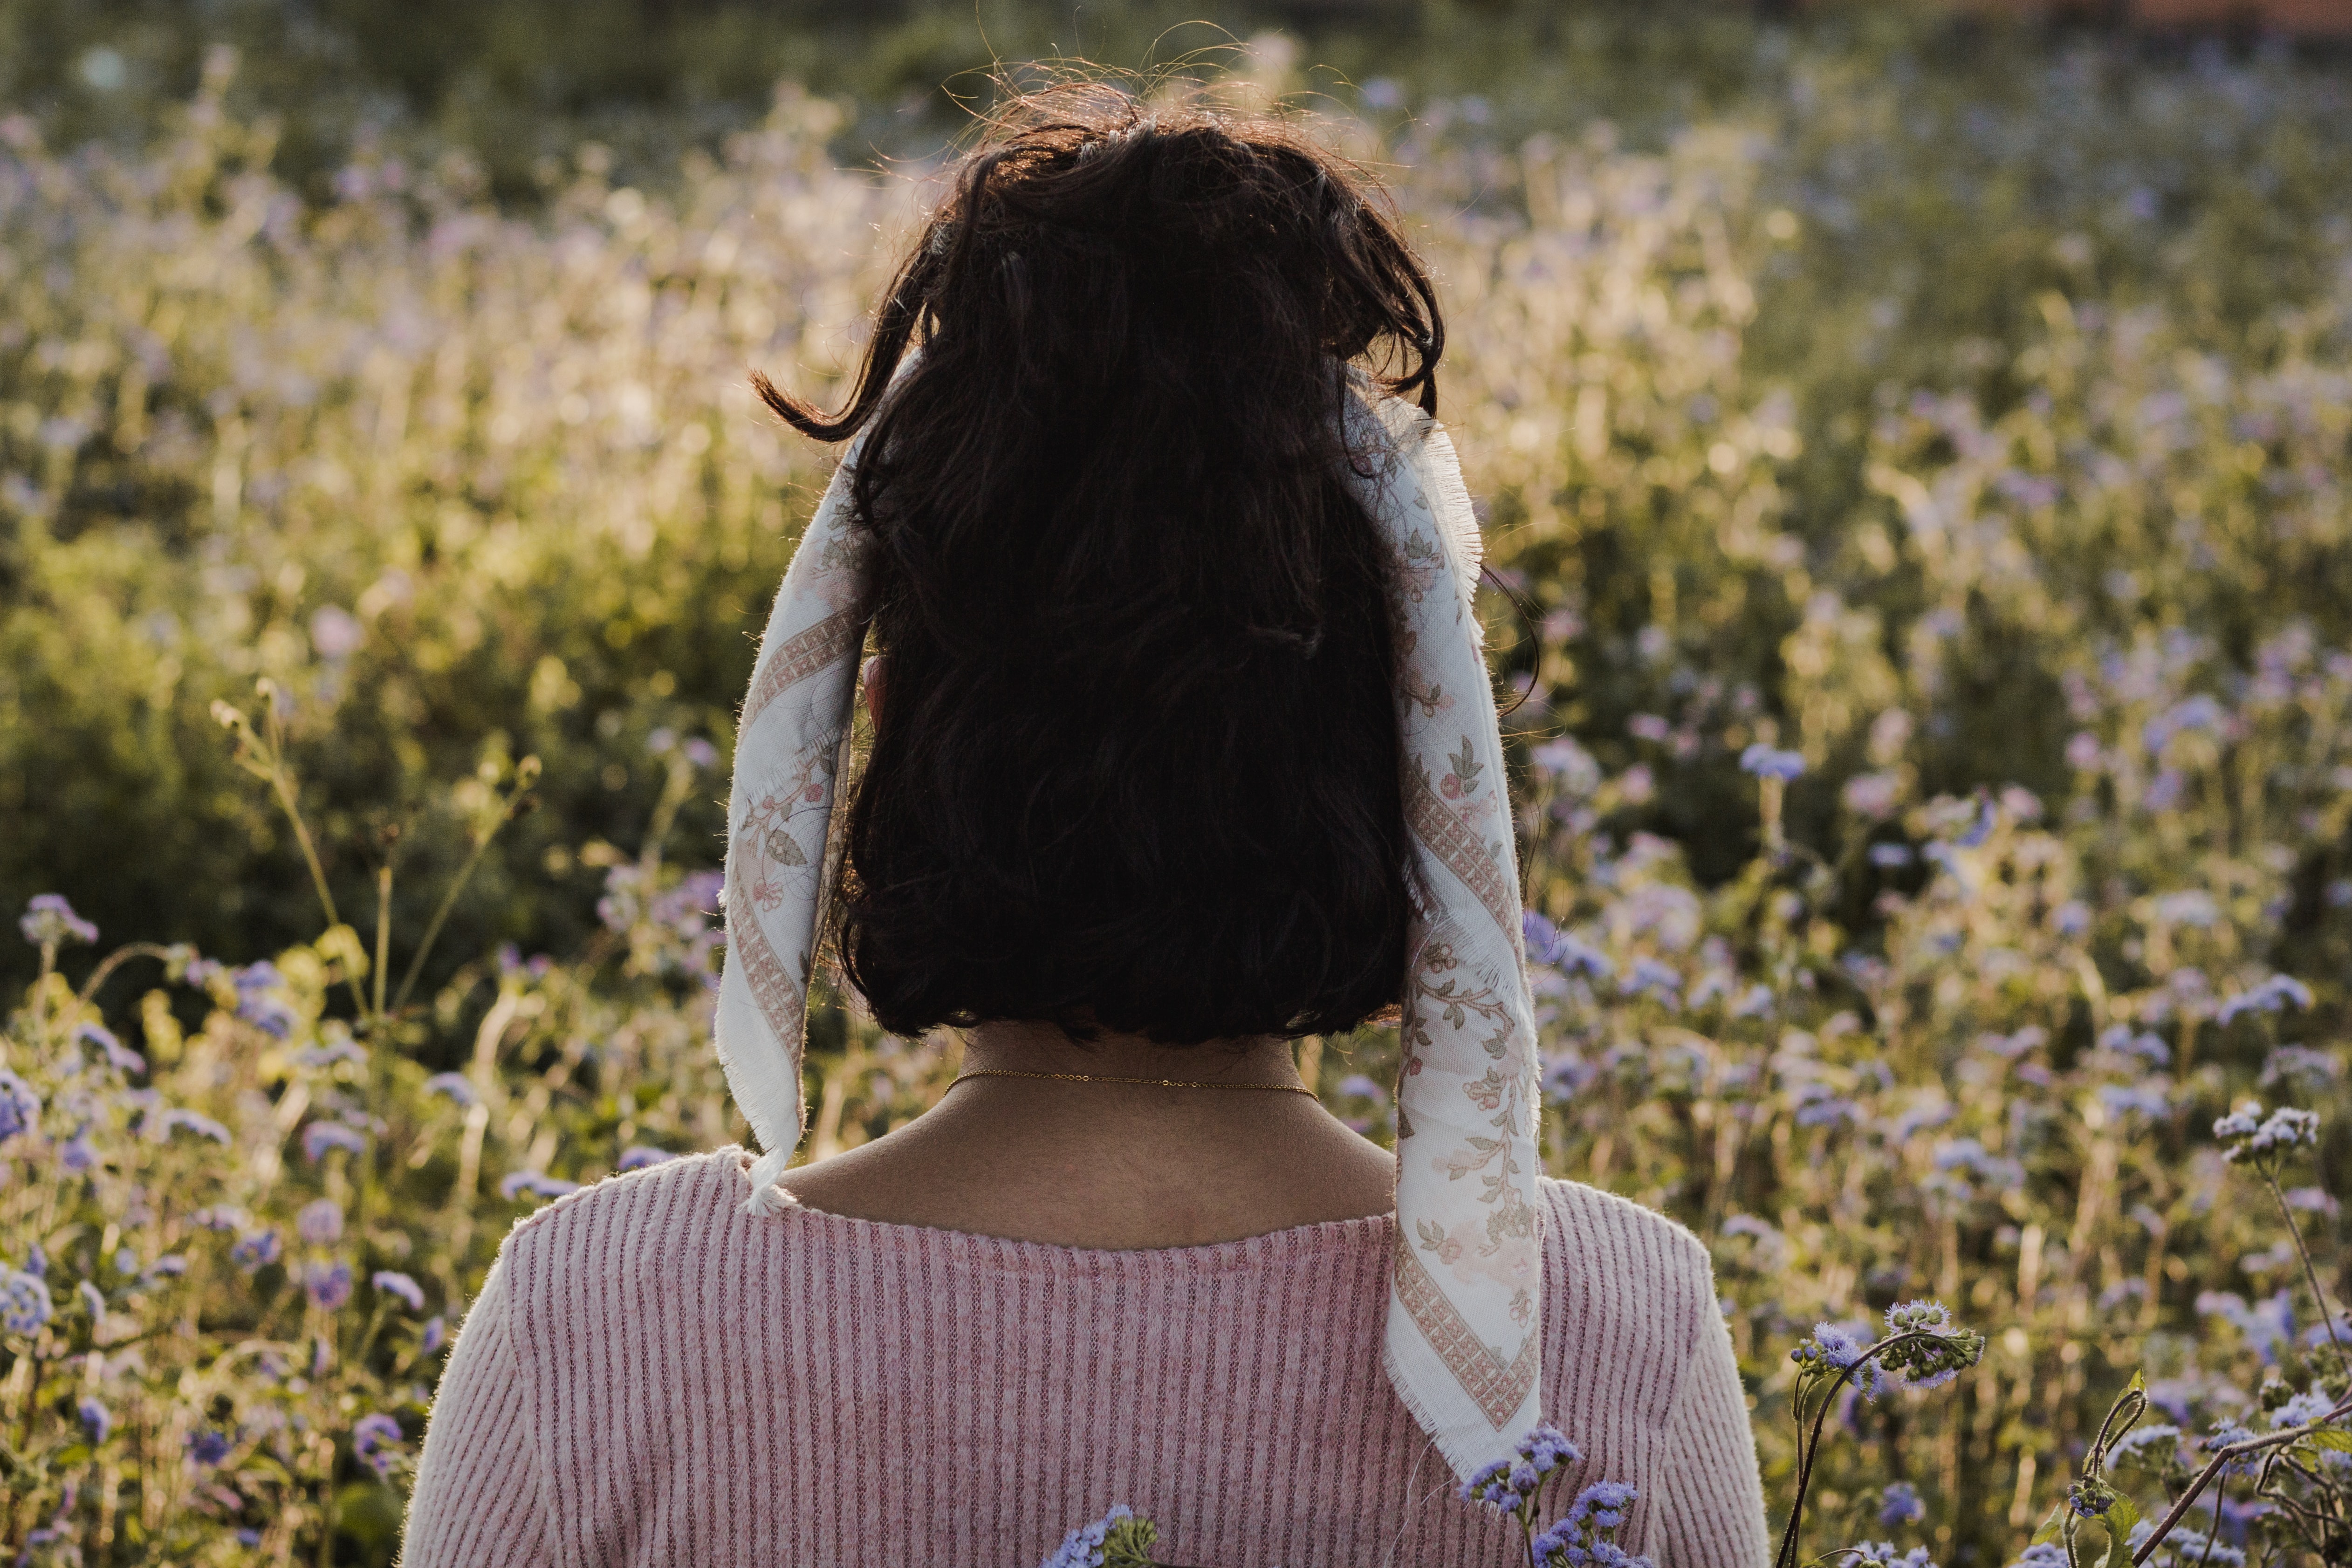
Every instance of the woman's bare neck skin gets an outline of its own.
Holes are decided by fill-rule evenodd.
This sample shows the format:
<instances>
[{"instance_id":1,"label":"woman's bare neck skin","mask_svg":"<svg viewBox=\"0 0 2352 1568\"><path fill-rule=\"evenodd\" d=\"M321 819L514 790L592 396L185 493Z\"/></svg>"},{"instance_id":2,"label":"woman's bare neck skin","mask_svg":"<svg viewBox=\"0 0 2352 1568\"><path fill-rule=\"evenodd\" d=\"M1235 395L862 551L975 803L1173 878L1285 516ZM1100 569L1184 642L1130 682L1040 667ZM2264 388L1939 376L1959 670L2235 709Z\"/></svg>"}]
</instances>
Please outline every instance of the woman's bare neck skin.
<instances>
[{"instance_id":1,"label":"woman's bare neck skin","mask_svg":"<svg viewBox=\"0 0 2352 1568\"><path fill-rule=\"evenodd\" d=\"M1384 1214L1392 1208L1393 1159L1302 1094L1266 1091L982 1077L961 1084L921 1116L877 1141L787 1173L783 1185L807 1207L840 1215L1073 1247L1128 1249L1206 1244L1313 1223ZM1234 1048L1168 1049L1134 1037L1110 1036L1082 1049L1049 1025L992 1022L966 1032L963 1068L1223 1082L1298 1083L1288 1042L1268 1038Z\"/></svg>"}]
</instances>

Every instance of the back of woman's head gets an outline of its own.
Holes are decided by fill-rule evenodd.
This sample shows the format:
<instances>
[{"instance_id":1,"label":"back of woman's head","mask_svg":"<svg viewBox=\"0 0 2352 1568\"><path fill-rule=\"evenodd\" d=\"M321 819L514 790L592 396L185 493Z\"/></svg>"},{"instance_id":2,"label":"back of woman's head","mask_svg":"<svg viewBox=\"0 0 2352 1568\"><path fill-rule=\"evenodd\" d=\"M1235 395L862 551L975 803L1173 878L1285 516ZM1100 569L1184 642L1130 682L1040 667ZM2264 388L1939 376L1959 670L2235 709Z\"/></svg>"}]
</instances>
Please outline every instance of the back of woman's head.
<instances>
[{"instance_id":1,"label":"back of woman's head","mask_svg":"<svg viewBox=\"0 0 2352 1568\"><path fill-rule=\"evenodd\" d=\"M762 393L796 429L834 441L869 425L849 492L856 519L873 537L876 637L887 657L872 749L848 810L845 873L834 936L849 976L884 1027L904 1033L1002 1019L1047 1019L1083 1038L1099 1027L1172 1043L1346 1030L1399 999L1410 895L1384 546L1342 480L1345 366L1362 360L1432 412L1442 329L1433 291L1367 177L1280 119L1146 107L1118 89L1080 83L1016 99L963 161L888 293L847 412L833 420L761 383Z\"/></svg>"}]
</instances>

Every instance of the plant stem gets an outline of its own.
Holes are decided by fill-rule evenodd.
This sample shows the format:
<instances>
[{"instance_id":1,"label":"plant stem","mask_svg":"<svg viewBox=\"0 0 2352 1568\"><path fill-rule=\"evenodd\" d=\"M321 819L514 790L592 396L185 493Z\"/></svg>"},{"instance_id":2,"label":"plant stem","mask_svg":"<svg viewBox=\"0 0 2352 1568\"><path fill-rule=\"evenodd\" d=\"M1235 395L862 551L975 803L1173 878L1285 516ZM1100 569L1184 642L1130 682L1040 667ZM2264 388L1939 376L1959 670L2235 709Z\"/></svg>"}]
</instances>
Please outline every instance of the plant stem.
<instances>
[{"instance_id":1,"label":"plant stem","mask_svg":"<svg viewBox=\"0 0 2352 1568\"><path fill-rule=\"evenodd\" d=\"M378 872L373 987L373 1013L379 1019L384 1012L390 923L390 908L394 873L392 863L388 857Z\"/></svg>"},{"instance_id":2,"label":"plant stem","mask_svg":"<svg viewBox=\"0 0 2352 1568\"><path fill-rule=\"evenodd\" d=\"M2298 1225L2285 1199L2273 1170L2265 1166L2263 1174L2285 1222L2313 1292L2316 1308L2323 1320L2341 1366L2352 1371L2352 1358L2348 1358L2336 1324L2336 1316L2322 1288Z\"/></svg>"},{"instance_id":3,"label":"plant stem","mask_svg":"<svg viewBox=\"0 0 2352 1568\"><path fill-rule=\"evenodd\" d=\"M340 925L341 922L314 844L299 808L291 779L273 749L268 777L296 836L330 926Z\"/></svg>"},{"instance_id":4,"label":"plant stem","mask_svg":"<svg viewBox=\"0 0 2352 1568\"><path fill-rule=\"evenodd\" d=\"M452 882L428 924L391 1007L395 1014L404 1007L422 972L425 962L454 905L508 816L503 815L477 839L470 854Z\"/></svg>"},{"instance_id":5,"label":"plant stem","mask_svg":"<svg viewBox=\"0 0 2352 1568\"><path fill-rule=\"evenodd\" d=\"M37 1405L45 1359L36 1349L26 1353L31 1358L32 1372L26 1397L20 1410L16 1446L19 1455L28 1447L34 1413Z\"/></svg>"},{"instance_id":6,"label":"plant stem","mask_svg":"<svg viewBox=\"0 0 2352 1568\"><path fill-rule=\"evenodd\" d=\"M2155 1528L2131 1559L2132 1568L2139 1568L2159 1545L2213 1478L2240 1458L2301 1439L2326 1428L2352 1412L2352 1398L2347 1398L2315 1422L2242 1441L2221 1448ZM2215 1511L2216 1533L2220 1523L2219 1508Z\"/></svg>"},{"instance_id":7,"label":"plant stem","mask_svg":"<svg viewBox=\"0 0 2352 1568\"><path fill-rule=\"evenodd\" d=\"M1790 1516L1775 1562L1775 1568L1794 1568L1799 1560L1796 1545L1813 1463L1830 1407L1837 1392L1861 1369L1885 1351L1916 1340L1944 1337L1915 1330L1880 1340L1856 1357L1822 1394L1810 1437L1805 1433L1801 1397L1795 1412L1800 1438L1798 1479Z\"/></svg>"},{"instance_id":8,"label":"plant stem","mask_svg":"<svg viewBox=\"0 0 2352 1568\"><path fill-rule=\"evenodd\" d=\"M342 924L312 840L301 815L291 776L286 769L273 733L266 775L294 832L331 929ZM356 977L346 974L345 981L356 1009L363 1019L367 1015L367 998Z\"/></svg>"},{"instance_id":9,"label":"plant stem","mask_svg":"<svg viewBox=\"0 0 2352 1568\"><path fill-rule=\"evenodd\" d=\"M168 960L171 950L162 945L142 942L129 944L110 954L98 965L78 992L78 999L86 1003L91 1001L97 990L114 971L131 958L145 956Z\"/></svg>"}]
</instances>

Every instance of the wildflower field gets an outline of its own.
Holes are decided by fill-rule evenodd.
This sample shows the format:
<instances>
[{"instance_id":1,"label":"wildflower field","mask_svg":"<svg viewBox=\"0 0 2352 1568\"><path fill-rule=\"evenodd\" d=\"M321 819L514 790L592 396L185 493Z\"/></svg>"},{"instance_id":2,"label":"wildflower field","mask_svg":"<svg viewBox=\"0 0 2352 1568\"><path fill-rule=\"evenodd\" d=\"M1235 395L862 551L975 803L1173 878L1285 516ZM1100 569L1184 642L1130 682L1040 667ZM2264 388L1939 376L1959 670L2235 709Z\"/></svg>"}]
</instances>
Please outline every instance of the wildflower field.
<instances>
[{"instance_id":1,"label":"wildflower field","mask_svg":"<svg viewBox=\"0 0 2352 1568\"><path fill-rule=\"evenodd\" d=\"M1507 700L1544 1049L1549 1166L1664 1208L1711 1246L1780 1524L1804 1468L1802 1558L1874 1542L1864 1562L2309 1564L2352 1561L2343 1232L2352 867L2352 66L2275 50L2153 52L2121 40L1742 26L1688 67L1652 55L1528 54L1469 88L1442 63L1334 82L1283 38L1255 44L1229 91L1311 87L1328 133L1383 165L1446 291L1444 402L1487 531L1495 677ZM279 121L241 104L221 51L137 142L78 141L0 102L0 893L21 914L0 1079L0 1472L8 1552L32 1563L387 1563L445 1346L510 1223L583 1183L742 1136L709 1044L724 762L759 624L827 461L760 413L746 372L826 393L925 191L919 165L876 172L840 145L860 106L784 84L765 114L631 180L590 141L511 202L463 145L354 137L315 182L278 167ZM838 1003L812 1020L813 1155L864 1140L919 1112L953 1073L955 1040L891 1039ZM1335 1112L1384 1134L1394 1033L1301 1041L1301 1063ZM1986 1341L1957 1377L1857 1371L1857 1346L1919 1325L1927 1297ZM2148 1535L2218 1455L2221 1468L2159 1542Z\"/></svg>"}]
</instances>

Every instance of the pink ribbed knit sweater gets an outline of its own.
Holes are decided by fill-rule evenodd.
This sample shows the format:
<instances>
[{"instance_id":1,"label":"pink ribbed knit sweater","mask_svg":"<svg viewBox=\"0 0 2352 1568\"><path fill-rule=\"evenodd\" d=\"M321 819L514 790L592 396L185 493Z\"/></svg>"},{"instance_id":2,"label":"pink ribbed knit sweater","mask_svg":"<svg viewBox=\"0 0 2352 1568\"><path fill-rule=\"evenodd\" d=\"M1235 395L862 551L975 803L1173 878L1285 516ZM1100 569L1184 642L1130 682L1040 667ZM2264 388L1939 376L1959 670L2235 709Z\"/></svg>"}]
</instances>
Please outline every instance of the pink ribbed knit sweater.
<instances>
[{"instance_id":1,"label":"pink ribbed knit sweater","mask_svg":"<svg viewBox=\"0 0 2352 1568\"><path fill-rule=\"evenodd\" d=\"M1311 1225L1232 1242L1149 1250L1091 1250L854 1219L801 1207L764 1220L744 1216L747 1155L731 1148L615 1177L558 1201L514 1228L456 1344L423 1450L404 1552L406 1568L579 1564L688 1568L1034 1568L1070 1529L1123 1501L1160 1523L1162 1561L1222 1568L1429 1568L1525 1563L1524 1551L1493 1510L1460 1501L1443 1462L1391 1391L1380 1362L1394 1227L1391 1216ZM1702 1244L1662 1216L1583 1186L1545 1180L1541 1206L1547 1288L1544 1410L1586 1456L1547 1496L1561 1504L1591 1479L1627 1481L1642 1493L1622 1540L1667 1568L1757 1568L1769 1551L1746 1402Z\"/></svg>"}]
</instances>

